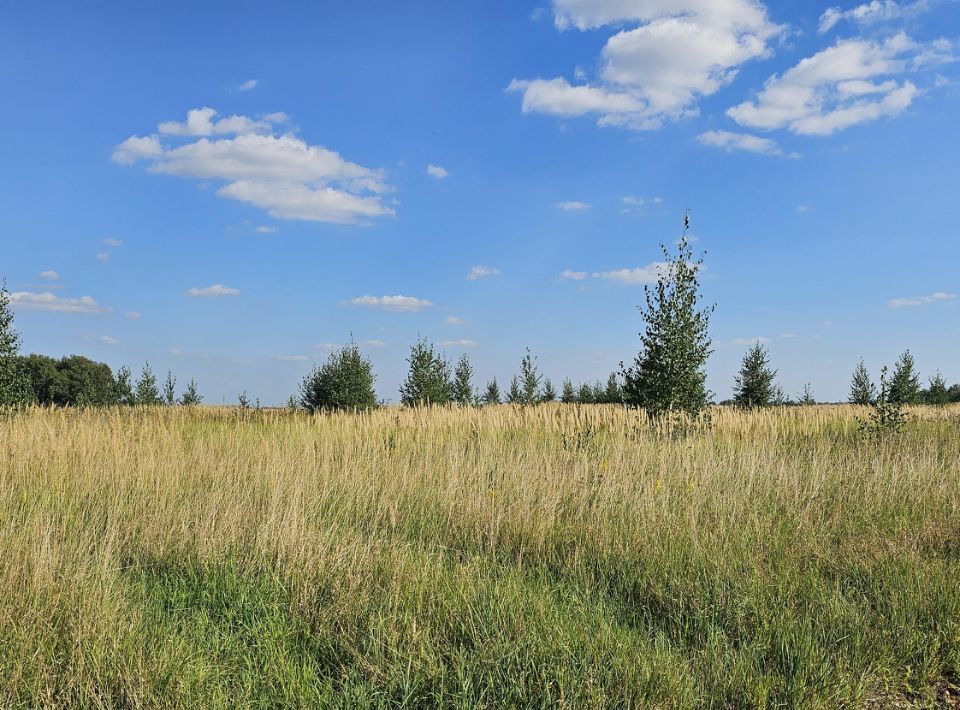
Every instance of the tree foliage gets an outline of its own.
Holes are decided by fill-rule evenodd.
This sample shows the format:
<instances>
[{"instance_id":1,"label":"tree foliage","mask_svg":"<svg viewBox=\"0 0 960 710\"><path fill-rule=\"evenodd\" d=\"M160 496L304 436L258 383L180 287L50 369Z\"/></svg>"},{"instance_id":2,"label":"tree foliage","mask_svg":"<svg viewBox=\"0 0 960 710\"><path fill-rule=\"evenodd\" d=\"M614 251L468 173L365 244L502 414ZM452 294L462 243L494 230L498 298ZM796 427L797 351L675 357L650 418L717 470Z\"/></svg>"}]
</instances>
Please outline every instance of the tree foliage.
<instances>
[{"instance_id":1,"label":"tree foliage","mask_svg":"<svg viewBox=\"0 0 960 710\"><path fill-rule=\"evenodd\" d=\"M352 339L349 343L333 351L323 365L314 368L303 380L300 391L300 402L302 407L310 411L364 410L378 406L373 384L375 379L370 361L362 355L356 343Z\"/></svg>"},{"instance_id":2,"label":"tree foliage","mask_svg":"<svg viewBox=\"0 0 960 710\"><path fill-rule=\"evenodd\" d=\"M924 399L927 404L938 406L942 406L950 403L950 394L945 380L939 370L935 374L929 381L929 386L924 393Z\"/></svg>"},{"instance_id":3,"label":"tree foliage","mask_svg":"<svg viewBox=\"0 0 960 710\"><path fill-rule=\"evenodd\" d=\"M901 355L896 364L890 382L889 400L894 403L903 404L916 404L920 402L920 394L921 390L919 374L915 370L914 358L908 349Z\"/></svg>"},{"instance_id":4,"label":"tree foliage","mask_svg":"<svg viewBox=\"0 0 960 710\"><path fill-rule=\"evenodd\" d=\"M142 368L140 378L136 381L134 398L137 404L143 406L150 406L159 405L163 403L157 384L156 378L148 362Z\"/></svg>"},{"instance_id":5,"label":"tree foliage","mask_svg":"<svg viewBox=\"0 0 960 710\"><path fill-rule=\"evenodd\" d=\"M868 405L872 403L876 396L876 389L872 381L862 358L861 358L853 373L848 400L851 404Z\"/></svg>"},{"instance_id":6,"label":"tree foliage","mask_svg":"<svg viewBox=\"0 0 960 710\"><path fill-rule=\"evenodd\" d=\"M541 377L538 373L536 365L536 359L527 347L526 353L521 361L520 386L520 392L519 403L524 404L534 404L540 401L540 391Z\"/></svg>"},{"instance_id":7,"label":"tree foliage","mask_svg":"<svg viewBox=\"0 0 960 710\"><path fill-rule=\"evenodd\" d=\"M20 335L13 327L14 314L12 309L10 295L4 283L0 283L0 406L7 406L23 404L30 400L30 392L29 387L22 363L18 356L20 343Z\"/></svg>"},{"instance_id":8,"label":"tree foliage","mask_svg":"<svg viewBox=\"0 0 960 710\"><path fill-rule=\"evenodd\" d=\"M202 395L200 395L196 381L191 379L186 389L180 398L179 403L184 406L196 406L201 404L203 399Z\"/></svg>"},{"instance_id":9,"label":"tree foliage","mask_svg":"<svg viewBox=\"0 0 960 710\"><path fill-rule=\"evenodd\" d=\"M681 411L694 416L707 406L710 396L705 385L706 379L705 364L712 351L707 327L714 306L698 309L701 299L698 276L704 258L695 259L687 234L689 219L685 217L683 235L680 239L678 253L673 256L663 244L661 248L665 260L654 288L645 287L646 304L640 307L646 330L641 334L641 348L631 367L624 369L623 399L627 405L644 408L654 417L669 411Z\"/></svg>"},{"instance_id":10,"label":"tree foliage","mask_svg":"<svg viewBox=\"0 0 960 710\"><path fill-rule=\"evenodd\" d=\"M472 404L474 399L474 390L472 382L473 374L473 368L467 355L464 353L457 361L454 372L454 378L452 388L452 398L454 402L461 406L468 406Z\"/></svg>"},{"instance_id":11,"label":"tree foliage","mask_svg":"<svg viewBox=\"0 0 960 710\"><path fill-rule=\"evenodd\" d=\"M766 348L761 342L757 342L747 350L742 361L739 373L735 378L734 401L736 405L747 408L769 406L777 403L783 397L774 381L778 372L770 367L769 356Z\"/></svg>"},{"instance_id":12,"label":"tree foliage","mask_svg":"<svg viewBox=\"0 0 960 710\"><path fill-rule=\"evenodd\" d=\"M496 378L492 378L487 384L485 390L482 400L484 405L496 405L501 403L502 399L498 383Z\"/></svg>"},{"instance_id":13,"label":"tree foliage","mask_svg":"<svg viewBox=\"0 0 960 710\"><path fill-rule=\"evenodd\" d=\"M401 402L404 406L417 406L444 405L450 403L453 393L453 385L451 381L451 370L449 361L429 342L425 338L421 338L412 346L408 358L409 368L407 376L400 388Z\"/></svg>"}]
</instances>

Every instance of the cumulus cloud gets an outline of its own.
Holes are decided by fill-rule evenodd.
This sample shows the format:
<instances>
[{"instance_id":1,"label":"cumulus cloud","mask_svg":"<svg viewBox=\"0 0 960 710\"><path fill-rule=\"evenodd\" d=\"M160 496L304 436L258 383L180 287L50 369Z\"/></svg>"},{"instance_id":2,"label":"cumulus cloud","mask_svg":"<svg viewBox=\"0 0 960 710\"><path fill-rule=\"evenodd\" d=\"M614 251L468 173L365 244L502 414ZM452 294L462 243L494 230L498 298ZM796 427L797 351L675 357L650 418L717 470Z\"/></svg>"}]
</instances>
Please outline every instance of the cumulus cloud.
<instances>
[{"instance_id":1,"label":"cumulus cloud","mask_svg":"<svg viewBox=\"0 0 960 710\"><path fill-rule=\"evenodd\" d=\"M38 276L41 278L49 280L58 280L60 276L58 272L54 270L46 270L39 273Z\"/></svg>"},{"instance_id":2,"label":"cumulus cloud","mask_svg":"<svg viewBox=\"0 0 960 710\"><path fill-rule=\"evenodd\" d=\"M895 308L915 306L951 300L956 298L956 294L939 291L928 295L912 297L894 298L888 302L888 307Z\"/></svg>"},{"instance_id":3,"label":"cumulus cloud","mask_svg":"<svg viewBox=\"0 0 960 710\"><path fill-rule=\"evenodd\" d=\"M431 301L403 295L381 296L364 295L346 301L342 301L340 305L359 306L394 311L404 311L415 312L433 306Z\"/></svg>"},{"instance_id":4,"label":"cumulus cloud","mask_svg":"<svg viewBox=\"0 0 960 710\"><path fill-rule=\"evenodd\" d=\"M767 155L779 156L785 154L775 140L749 134L714 130L700 134L697 139L701 144L718 148L727 152L743 151Z\"/></svg>"},{"instance_id":5,"label":"cumulus cloud","mask_svg":"<svg viewBox=\"0 0 960 710\"><path fill-rule=\"evenodd\" d=\"M222 284L214 284L207 287L195 287L188 289L185 293L186 296L193 297L214 298L228 296L237 296L241 294L238 289L229 287Z\"/></svg>"},{"instance_id":6,"label":"cumulus cloud","mask_svg":"<svg viewBox=\"0 0 960 710\"><path fill-rule=\"evenodd\" d=\"M599 125L616 125L636 129L653 129L667 121L697 113L698 98L711 95L732 81L743 63L770 55L769 42L782 33L783 28L769 21L765 7L759 0L553 0L555 24L560 31L572 28L582 31L608 27L611 32L601 52L599 76L592 82L581 76L574 85L565 78L514 79L507 90L522 94L522 110L565 117L597 115Z\"/></svg>"},{"instance_id":7,"label":"cumulus cloud","mask_svg":"<svg viewBox=\"0 0 960 710\"><path fill-rule=\"evenodd\" d=\"M33 292L21 291L10 293L10 300L14 307L26 310L32 310L71 313L93 314L106 312L111 309L102 306L93 298L89 296L82 296L78 298L61 298L49 292Z\"/></svg>"},{"instance_id":8,"label":"cumulus cloud","mask_svg":"<svg viewBox=\"0 0 960 710\"><path fill-rule=\"evenodd\" d=\"M441 345L445 347L477 347L477 342L472 340L466 339L453 339L451 340L445 340L441 341Z\"/></svg>"},{"instance_id":9,"label":"cumulus cloud","mask_svg":"<svg viewBox=\"0 0 960 710\"><path fill-rule=\"evenodd\" d=\"M426 169L426 173L431 176L437 179L444 179L450 175L449 171L442 167L434 164L429 164Z\"/></svg>"},{"instance_id":10,"label":"cumulus cloud","mask_svg":"<svg viewBox=\"0 0 960 710\"><path fill-rule=\"evenodd\" d=\"M563 201L555 203L555 207L563 211L582 211L590 208L590 204L580 201Z\"/></svg>"},{"instance_id":11,"label":"cumulus cloud","mask_svg":"<svg viewBox=\"0 0 960 710\"><path fill-rule=\"evenodd\" d=\"M270 114L256 120L243 116L229 116L215 121L216 110L204 108L189 111L185 122L161 122L157 135L146 137L133 136L118 146L113 155L113 160L126 166L144 160L150 172L194 179L220 181L224 183L215 193L219 196L247 203L262 209L275 218L338 223L367 223L374 218L394 215L395 211L384 202L385 195L391 191L381 170L367 168L344 159L337 153L319 145L311 145L292 133L276 134L276 124L285 122L287 117L281 113Z\"/></svg>"},{"instance_id":12,"label":"cumulus cloud","mask_svg":"<svg viewBox=\"0 0 960 710\"><path fill-rule=\"evenodd\" d=\"M802 135L827 135L854 125L901 113L909 107L919 91L911 81L891 78L927 64L948 61L951 57L949 43L939 41L921 46L902 32L882 41L859 39L839 40L835 45L804 59L783 74L769 77L754 101L746 101L727 110L728 115L741 125L764 130L783 128Z\"/></svg>"},{"instance_id":13,"label":"cumulus cloud","mask_svg":"<svg viewBox=\"0 0 960 710\"><path fill-rule=\"evenodd\" d=\"M465 278L468 280L477 280L489 277L501 275L500 269L480 265L476 265L471 268Z\"/></svg>"}]
</instances>

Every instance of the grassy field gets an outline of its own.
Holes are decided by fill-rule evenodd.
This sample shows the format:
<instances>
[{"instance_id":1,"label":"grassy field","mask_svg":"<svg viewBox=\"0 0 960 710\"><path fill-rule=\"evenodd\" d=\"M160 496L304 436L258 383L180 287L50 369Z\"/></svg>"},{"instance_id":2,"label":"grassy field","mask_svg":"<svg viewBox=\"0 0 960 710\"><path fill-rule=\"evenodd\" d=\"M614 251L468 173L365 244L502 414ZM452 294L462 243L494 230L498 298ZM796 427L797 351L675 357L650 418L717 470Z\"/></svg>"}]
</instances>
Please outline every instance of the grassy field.
<instances>
[{"instance_id":1,"label":"grassy field","mask_svg":"<svg viewBox=\"0 0 960 710\"><path fill-rule=\"evenodd\" d=\"M199 408L110 411L40 411L0 419L0 707L676 707L880 707L942 703L960 668L960 409L917 409L905 433L882 441L858 436L852 407L809 407L746 413L717 409L710 431L679 438L655 433L636 414L619 408L558 406L400 412L328 416Z\"/></svg>"}]
</instances>

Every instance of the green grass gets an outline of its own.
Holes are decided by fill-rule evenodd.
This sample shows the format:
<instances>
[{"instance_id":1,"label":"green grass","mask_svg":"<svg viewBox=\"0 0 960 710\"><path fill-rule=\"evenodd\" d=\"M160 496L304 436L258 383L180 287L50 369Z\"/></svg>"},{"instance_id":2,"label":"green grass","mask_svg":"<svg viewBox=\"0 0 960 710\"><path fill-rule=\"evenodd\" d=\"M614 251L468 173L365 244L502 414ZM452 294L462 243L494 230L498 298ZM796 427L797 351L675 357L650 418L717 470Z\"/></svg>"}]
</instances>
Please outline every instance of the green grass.
<instances>
[{"instance_id":1,"label":"green grass","mask_svg":"<svg viewBox=\"0 0 960 710\"><path fill-rule=\"evenodd\" d=\"M550 408L535 412L383 412L363 417L312 418L267 414L238 418L230 412L78 413L36 412L0 423L8 451L0 472L0 707L463 707L882 707L895 701L932 708L960 670L960 428L954 412L922 410L906 434L880 442L858 438L849 408L719 415L711 432L678 439L653 435L623 410L570 411Z\"/></svg>"}]
</instances>

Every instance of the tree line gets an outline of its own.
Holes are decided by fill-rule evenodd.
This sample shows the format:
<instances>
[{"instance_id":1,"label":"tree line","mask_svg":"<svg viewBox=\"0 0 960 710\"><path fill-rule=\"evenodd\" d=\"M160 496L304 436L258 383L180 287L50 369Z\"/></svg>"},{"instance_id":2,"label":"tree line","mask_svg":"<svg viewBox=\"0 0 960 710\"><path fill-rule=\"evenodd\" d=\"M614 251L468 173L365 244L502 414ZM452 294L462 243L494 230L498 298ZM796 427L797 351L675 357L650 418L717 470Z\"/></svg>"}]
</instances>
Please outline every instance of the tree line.
<instances>
[{"instance_id":1,"label":"tree line","mask_svg":"<svg viewBox=\"0 0 960 710\"><path fill-rule=\"evenodd\" d=\"M521 359L519 371L503 389L495 378L476 388L473 367L465 353L454 363L422 336L410 349L407 374L400 388L400 403L405 406L455 405L474 406L507 403L529 405L545 402L619 404L644 409L653 417L677 411L696 418L714 399L706 386L706 363L713 350L708 328L714 306L703 306L698 277L704 257L695 258L688 235L688 213L676 255L662 245L663 261L655 286L645 286L645 301L639 308L644 325L639 351L631 363L610 374L605 384L562 381L559 392L551 380L541 375L529 348ZM198 405L203 400L193 379L179 396L171 372L161 386L147 363L135 382L126 366L113 373L108 365L77 355L56 359L41 355L19 356L20 339L13 327L13 315L6 286L0 286L0 405L31 403L60 406L149 405ZM352 338L307 374L288 406L309 411L361 410L379 406L372 364ZM878 389L861 359L854 371L848 401L857 404L944 404L960 401L960 383L949 386L938 371L923 389L909 349L900 356L889 379L883 367ZM746 408L816 403L809 383L795 398L788 397L776 382L777 371L771 367L768 349L758 341L747 349L735 379L733 398L722 403ZM245 392L238 397L241 409L251 406Z\"/></svg>"}]
</instances>

